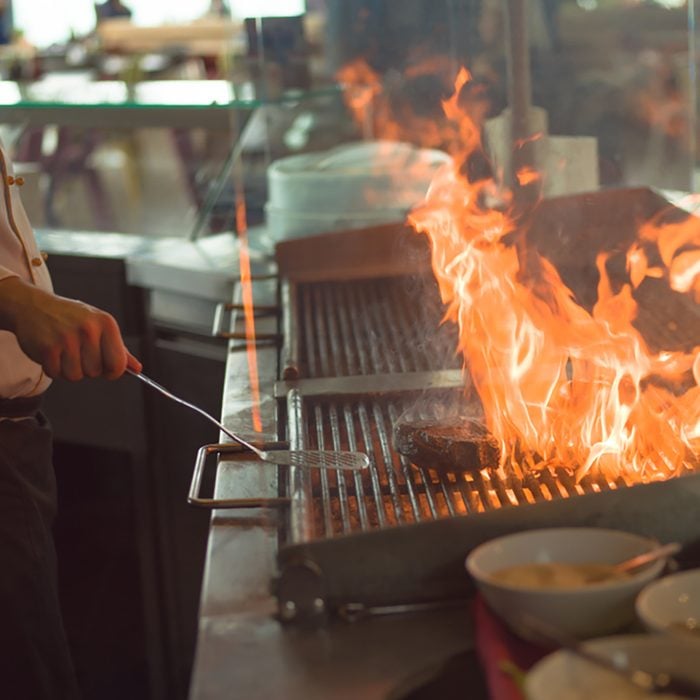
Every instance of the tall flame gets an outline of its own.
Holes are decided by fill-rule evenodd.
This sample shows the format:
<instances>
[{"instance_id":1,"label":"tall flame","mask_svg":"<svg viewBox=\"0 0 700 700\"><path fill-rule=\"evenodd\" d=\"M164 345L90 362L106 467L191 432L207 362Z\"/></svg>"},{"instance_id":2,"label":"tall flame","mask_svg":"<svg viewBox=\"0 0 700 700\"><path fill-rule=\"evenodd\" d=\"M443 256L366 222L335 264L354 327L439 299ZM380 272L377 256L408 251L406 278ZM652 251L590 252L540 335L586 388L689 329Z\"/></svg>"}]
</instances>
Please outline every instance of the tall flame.
<instances>
[{"instance_id":1,"label":"tall flame","mask_svg":"<svg viewBox=\"0 0 700 700\"><path fill-rule=\"evenodd\" d=\"M245 201L243 195L243 189L236 177L235 199L236 229L238 233L239 245L239 266L241 293L243 306L249 378L251 395L251 413L253 431L260 433L263 428L260 407L260 388L256 344L255 309L254 305L251 266Z\"/></svg>"},{"instance_id":2,"label":"tall flame","mask_svg":"<svg viewBox=\"0 0 700 700\"><path fill-rule=\"evenodd\" d=\"M661 259L665 266L665 270L653 270L657 276L663 276L665 271L672 289L679 292L693 292L696 302L700 303L700 218L692 216L685 218L679 222L657 224L653 221L647 223L640 229L640 236L642 240L654 242L657 246ZM697 207L697 197L689 196L689 205Z\"/></svg>"},{"instance_id":3,"label":"tall flame","mask_svg":"<svg viewBox=\"0 0 700 700\"><path fill-rule=\"evenodd\" d=\"M387 80L385 85L381 77L365 60L360 58L345 65L337 71L336 78L344 86L343 95L347 107L365 138L382 139L412 143L427 148L456 147L464 120L452 119L459 109L458 98L469 108L474 124L482 123L486 118L489 107L485 86L471 81L469 94L455 92L453 104L444 104L446 119L439 113L439 104L435 113L425 114L425 99L417 100L409 87L411 82L429 76L431 86L449 87L454 73L450 60L433 58L413 65L406 70L401 80ZM460 72L461 87L470 80L465 73Z\"/></svg>"},{"instance_id":4,"label":"tall flame","mask_svg":"<svg viewBox=\"0 0 700 700\"><path fill-rule=\"evenodd\" d=\"M638 310L632 291L646 276L667 276L674 290L700 292L699 220L669 228L649 225L640 231L640 243L631 248L627 257L630 282L616 288L608 277L605 253L598 256L598 301L590 313L578 303L552 263L527 246L511 202L516 200L491 177L472 177L466 165L477 156L483 158L479 127L459 108L459 90L471 79L467 71L460 71L453 96L444 103L445 114L459 132L460 153L436 175L426 199L408 217L417 231L427 234L432 249L432 266L446 310L446 319L458 324L460 351L481 400L488 427L501 444L503 461L527 458L528 463L572 467L579 478L594 469L612 479L624 475L640 481L663 479L697 465L700 448L700 352L652 352L632 323ZM666 270L653 266L644 250L650 241L657 243ZM524 171L517 179L527 185L536 175ZM499 209L486 204L498 200Z\"/></svg>"}]
</instances>

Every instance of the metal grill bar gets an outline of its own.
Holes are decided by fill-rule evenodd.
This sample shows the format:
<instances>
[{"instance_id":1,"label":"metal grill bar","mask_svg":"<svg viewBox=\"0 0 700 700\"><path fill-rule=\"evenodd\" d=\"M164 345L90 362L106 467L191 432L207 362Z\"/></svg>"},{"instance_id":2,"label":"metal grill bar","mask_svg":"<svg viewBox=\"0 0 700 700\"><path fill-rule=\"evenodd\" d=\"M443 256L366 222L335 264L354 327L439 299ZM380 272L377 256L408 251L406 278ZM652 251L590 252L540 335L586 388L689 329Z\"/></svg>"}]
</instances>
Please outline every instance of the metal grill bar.
<instances>
[{"instance_id":1,"label":"metal grill bar","mask_svg":"<svg viewBox=\"0 0 700 700\"><path fill-rule=\"evenodd\" d=\"M353 529L350 520L350 515L349 498L344 473L336 472L336 479L338 490L338 501L343 532L348 533ZM332 440L332 445L335 450L343 449L340 437L340 429L337 409L334 405L330 407L329 415Z\"/></svg>"},{"instance_id":2,"label":"metal grill bar","mask_svg":"<svg viewBox=\"0 0 700 700\"><path fill-rule=\"evenodd\" d=\"M355 317L359 322L366 345L369 349L371 361L372 373L379 373L393 370L392 366L387 364L387 360L396 354L392 352L382 352L381 347L386 349L395 347L385 335L386 329L382 324L376 322L375 316L376 308L368 294L371 285L361 287L354 287L349 291L349 295L354 305Z\"/></svg>"},{"instance_id":3,"label":"metal grill bar","mask_svg":"<svg viewBox=\"0 0 700 700\"><path fill-rule=\"evenodd\" d=\"M341 336L340 329L338 323L338 315L333 303L332 294L324 294L320 305L322 309L328 331L329 346L331 354L328 360L329 365L333 368L333 376L346 375L350 373L349 363L346 344Z\"/></svg>"},{"instance_id":4,"label":"metal grill bar","mask_svg":"<svg viewBox=\"0 0 700 700\"><path fill-rule=\"evenodd\" d=\"M374 326L388 329L390 346L404 350L397 353L386 353L389 371L409 371L418 367L415 363L411 364L414 352L414 346L409 335L401 327L401 322L405 319L400 307L392 305L399 313L395 313L396 318L391 318L387 303L382 303L378 290L374 287L367 290L371 295L368 305Z\"/></svg>"},{"instance_id":5,"label":"metal grill bar","mask_svg":"<svg viewBox=\"0 0 700 700\"><path fill-rule=\"evenodd\" d=\"M413 281L410 286L403 278L341 282L326 282L297 285L298 303L297 313L304 331L300 340L300 364L308 377L350 376L391 372L428 371L460 367L460 360L453 355L457 344L455 329L448 325L439 326L441 308L433 280Z\"/></svg>"},{"instance_id":6,"label":"metal grill bar","mask_svg":"<svg viewBox=\"0 0 700 700\"><path fill-rule=\"evenodd\" d=\"M378 526L383 528L387 526L387 516L385 512L385 506L379 478L379 474L377 469L372 469L369 473L373 497L378 506L377 511ZM363 442L371 460L374 454L373 443L368 410L366 404L363 402L358 405L358 414ZM356 477L360 478L360 475L356 473Z\"/></svg>"},{"instance_id":7,"label":"metal grill bar","mask_svg":"<svg viewBox=\"0 0 700 700\"><path fill-rule=\"evenodd\" d=\"M367 507L368 496L365 492L364 483L360 471L353 472L355 498L357 502L357 507L361 529L368 530L369 526ZM343 411L350 449L354 451L358 450L358 442L355 434L352 407L348 404L343 405ZM372 470L373 475L376 470Z\"/></svg>"},{"instance_id":8,"label":"metal grill bar","mask_svg":"<svg viewBox=\"0 0 700 700\"><path fill-rule=\"evenodd\" d=\"M334 308L337 310L338 318L342 335L343 345L346 355L349 376L368 373L366 359L363 363L362 348L358 344L357 334L352 332L353 324L350 316L348 303L345 299L341 289L335 286L332 290L331 302Z\"/></svg>"},{"instance_id":9,"label":"metal grill bar","mask_svg":"<svg viewBox=\"0 0 700 700\"><path fill-rule=\"evenodd\" d=\"M294 541L307 541L313 537L313 512L317 507L318 503L313 497L311 478L308 470L292 466L288 469L289 477L289 492L291 503L291 533ZM287 411L290 418L289 441L291 450L299 450L304 448L306 440L304 435L305 425L302 400L298 392L293 390L289 392L287 403Z\"/></svg>"},{"instance_id":10,"label":"metal grill bar","mask_svg":"<svg viewBox=\"0 0 700 700\"><path fill-rule=\"evenodd\" d=\"M409 461L404 456L398 457L401 468L401 474L405 488L410 492L415 519L418 522L424 519L424 512L420 505L418 484L414 485L411 472L411 466ZM395 404L389 404L390 431L397 422L400 413ZM391 439L388 433L387 440Z\"/></svg>"},{"instance_id":11,"label":"metal grill bar","mask_svg":"<svg viewBox=\"0 0 700 700\"><path fill-rule=\"evenodd\" d=\"M348 355L348 366L359 374L371 374L371 365L367 352L367 347L361 340L358 328L357 312L349 295L350 290L346 287L334 287L333 301L341 317L341 323L344 329L346 340L346 351Z\"/></svg>"},{"instance_id":12,"label":"metal grill bar","mask_svg":"<svg viewBox=\"0 0 700 700\"><path fill-rule=\"evenodd\" d=\"M302 300L299 325L302 325L304 330L304 348L303 361L307 376L317 377L322 375L317 356L315 351L318 347L314 333L313 305L311 303L311 290L309 286L304 286L299 290Z\"/></svg>"},{"instance_id":13,"label":"metal grill bar","mask_svg":"<svg viewBox=\"0 0 700 700\"><path fill-rule=\"evenodd\" d=\"M402 495L393 470L393 458L384 427L384 417L379 407L375 405L372 409L372 416L377 426L378 440L380 451L375 458L375 453L371 454L372 462L378 464L377 469L381 469L379 477L380 484L384 477L386 481L389 501L386 508L392 516L392 524L402 524L406 519L401 501ZM368 431L363 424L363 431ZM389 503L393 510L389 511ZM386 489L381 492L386 493Z\"/></svg>"},{"instance_id":14,"label":"metal grill bar","mask_svg":"<svg viewBox=\"0 0 700 700\"><path fill-rule=\"evenodd\" d=\"M332 336L327 324L327 315L325 307L325 301L327 296L319 286L313 290L315 313L312 315L316 324L316 329L318 340L318 350L320 358L321 371L323 376L336 376L342 373L341 369L335 364L340 358L331 352L331 342Z\"/></svg>"},{"instance_id":15,"label":"metal grill bar","mask_svg":"<svg viewBox=\"0 0 700 700\"><path fill-rule=\"evenodd\" d=\"M329 484L329 474L327 470L320 470L319 476L321 487L321 503L323 523L323 533L333 533L333 523L331 511L331 500ZM325 441L323 431L323 423L321 407L316 405L314 412L316 431L316 439L320 449L326 449Z\"/></svg>"},{"instance_id":16,"label":"metal grill bar","mask_svg":"<svg viewBox=\"0 0 700 700\"><path fill-rule=\"evenodd\" d=\"M420 319L421 315L416 313L415 305L410 309L407 296L400 293L397 286L393 286L389 291L389 297L392 308L397 309L396 324L399 328L404 343L407 347L413 364L411 368L417 370L435 368L428 353L428 345L423 338L422 342L415 343L415 332L416 317ZM440 317L436 314L433 318L433 322Z\"/></svg>"},{"instance_id":17,"label":"metal grill bar","mask_svg":"<svg viewBox=\"0 0 700 700\"><path fill-rule=\"evenodd\" d=\"M287 281L283 281L280 286L280 297L282 312L282 332L283 336L282 359L282 379L295 379L300 376L299 359L300 350L299 337L300 328L298 307L298 292L294 283Z\"/></svg>"}]
</instances>

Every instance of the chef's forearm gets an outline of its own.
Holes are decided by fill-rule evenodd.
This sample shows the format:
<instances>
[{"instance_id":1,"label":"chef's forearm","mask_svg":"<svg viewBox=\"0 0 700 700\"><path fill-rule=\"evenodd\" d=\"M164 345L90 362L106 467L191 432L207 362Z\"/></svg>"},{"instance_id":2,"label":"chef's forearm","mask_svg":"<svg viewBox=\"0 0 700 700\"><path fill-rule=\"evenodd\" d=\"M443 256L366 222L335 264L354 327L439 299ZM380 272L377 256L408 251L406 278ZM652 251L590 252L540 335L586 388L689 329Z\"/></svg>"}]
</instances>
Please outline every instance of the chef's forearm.
<instances>
[{"instance_id":1,"label":"chef's forearm","mask_svg":"<svg viewBox=\"0 0 700 700\"><path fill-rule=\"evenodd\" d=\"M18 318L23 314L31 312L31 307L40 302L36 294L49 296L31 284L25 282L15 275L8 275L3 278L0 272L0 330L15 332Z\"/></svg>"}]
</instances>

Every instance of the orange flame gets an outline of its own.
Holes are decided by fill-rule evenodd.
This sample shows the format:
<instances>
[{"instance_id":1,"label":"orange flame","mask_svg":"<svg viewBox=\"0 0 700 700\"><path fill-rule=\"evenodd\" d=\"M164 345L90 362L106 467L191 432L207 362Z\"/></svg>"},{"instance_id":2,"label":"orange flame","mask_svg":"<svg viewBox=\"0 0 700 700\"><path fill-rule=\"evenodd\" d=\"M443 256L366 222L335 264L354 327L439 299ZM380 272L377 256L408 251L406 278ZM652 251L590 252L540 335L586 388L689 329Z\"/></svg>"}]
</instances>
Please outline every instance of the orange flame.
<instances>
[{"instance_id":1,"label":"orange flame","mask_svg":"<svg viewBox=\"0 0 700 700\"><path fill-rule=\"evenodd\" d=\"M528 185L532 184L541 180L541 173L530 167L526 167L519 170L516 175L519 185L524 187Z\"/></svg>"},{"instance_id":2,"label":"orange flame","mask_svg":"<svg viewBox=\"0 0 700 700\"><path fill-rule=\"evenodd\" d=\"M647 276L667 275L674 290L698 290L700 259L697 249L689 251L689 244L699 244L700 219L683 228L650 226L641 230L640 240L657 242L667 272L649 263L643 245L632 246L626 258L631 282L616 290L608 277L605 254L598 257L598 300L591 313L578 304L553 265L528 247L511 209L488 207L495 191L501 204L514 201L492 178L470 178L464 164L481 150L479 128L460 108L456 98L468 74L461 71L453 97L444 103L445 113L460 136L461 151L437 175L424 202L408 218L417 231L428 235L432 253L432 266L446 310L446 319L458 324L460 352L482 402L488 428L501 443L502 460L571 467L579 479L592 469L612 479L622 475L641 481L667 478L697 465L700 448L700 352L652 354L633 324L638 308L631 291ZM521 182L537 175L523 172Z\"/></svg>"},{"instance_id":3,"label":"orange flame","mask_svg":"<svg viewBox=\"0 0 700 700\"><path fill-rule=\"evenodd\" d=\"M246 346L252 402L252 425L255 432L262 432L262 422L260 410L260 391L256 347L255 313L252 286L252 280L249 245L248 247L247 223L245 203L237 191L235 208L236 216L236 226L239 240L240 272L240 281L244 314L246 341Z\"/></svg>"},{"instance_id":4,"label":"orange flame","mask_svg":"<svg viewBox=\"0 0 700 700\"><path fill-rule=\"evenodd\" d=\"M657 246L660 255L665 267L665 271L654 270L657 276L666 276L672 289L682 293L693 292L696 302L700 303L700 217L690 216L678 222L665 223L649 222L640 228L640 237L644 240L654 242Z\"/></svg>"},{"instance_id":5,"label":"orange flame","mask_svg":"<svg viewBox=\"0 0 700 700\"><path fill-rule=\"evenodd\" d=\"M364 59L358 59L337 70L336 78L344 87L344 100L356 123L366 138L408 142L427 148L446 148L456 143L460 138L463 121L450 118L460 110L459 101L466 101L476 126L485 120L489 107L483 86L473 84L473 92L467 97L460 95L460 88L470 81L471 77L465 69L461 69L456 79L457 89L451 98L443 104L447 120L439 114L425 115L418 110L405 87L413 80L428 76L436 83L449 89L454 75L450 62L443 59L432 58L413 65L405 71L402 80L388 81L386 87L380 75L372 69Z\"/></svg>"},{"instance_id":6,"label":"orange flame","mask_svg":"<svg viewBox=\"0 0 700 700\"><path fill-rule=\"evenodd\" d=\"M373 103L382 92L381 78L363 59L359 59L344 66L338 70L336 77L340 83L346 86L344 93L345 102L357 123L361 125L367 126L372 118Z\"/></svg>"}]
</instances>

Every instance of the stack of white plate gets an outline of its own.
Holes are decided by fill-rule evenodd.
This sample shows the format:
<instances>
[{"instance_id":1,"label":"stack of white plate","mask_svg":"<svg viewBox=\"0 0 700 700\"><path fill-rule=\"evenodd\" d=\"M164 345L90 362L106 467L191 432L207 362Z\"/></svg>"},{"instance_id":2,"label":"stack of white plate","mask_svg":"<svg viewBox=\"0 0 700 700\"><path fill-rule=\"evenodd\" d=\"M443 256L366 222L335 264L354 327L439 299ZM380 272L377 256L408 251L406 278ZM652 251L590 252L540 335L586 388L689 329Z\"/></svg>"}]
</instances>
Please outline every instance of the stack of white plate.
<instances>
[{"instance_id":1,"label":"stack of white plate","mask_svg":"<svg viewBox=\"0 0 700 700\"><path fill-rule=\"evenodd\" d=\"M274 162L268 169L268 201L266 207L267 229L275 241L319 233L404 220L408 211L423 199L438 168L450 160L446 153L436 150L422 149L406 143L387 141L372 141L348 144L323 152L288 157Z\"/></svg>"}]
</instances>

